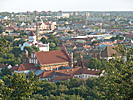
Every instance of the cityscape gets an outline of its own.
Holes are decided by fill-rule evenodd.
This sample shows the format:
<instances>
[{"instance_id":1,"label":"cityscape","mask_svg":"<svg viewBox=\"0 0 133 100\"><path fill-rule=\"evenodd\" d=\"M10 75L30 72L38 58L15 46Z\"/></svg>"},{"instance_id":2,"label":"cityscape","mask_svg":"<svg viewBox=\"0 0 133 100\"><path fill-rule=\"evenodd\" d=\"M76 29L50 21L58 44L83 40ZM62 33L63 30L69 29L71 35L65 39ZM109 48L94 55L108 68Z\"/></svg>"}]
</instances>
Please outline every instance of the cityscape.
<instances>
[{"instance_id":1,"label":"cityscape","mask_svg":"<svg viewBox=\"0 0 133 100\"><path fill-rule=\"evenodd\" d=\"M114 4L114 8L111 6L113 5L109 0L110 5L105 2L108 6L108 10L103 7L99 8L103 3L99 2L95 3L93 1L89 3L85 0L83 4L83 2L77 1L77 3L71 3L67 10L67 2L63 7L63 2L56 0L59 2L52 2L51 5L51 10L47 4L51 2L44 2L47 5L42 8L42 0L37 1L33 0L33 3L31 0L27 1L33 4L30 8L27 8L27 4L21 8L25 0L19 4L16 0L13 2L8 2L7 6L10 7L5 7L7 0L4 1L0 1L3 4L0 8L0 99L3 100L132 100L133 98L132 93L133 95L133 9L131 5L133 2L129 0L122 0L120 6L116 7L118 1ZM98 6L91 6L92 2ZM125 9L122 8L125 3ZM12 6L8 5L12 3ZM78 6L82 8L80 10ZM69 4L71 2L68 0ZM74 8L74 4L76 8L78 9ZM86 8L89 6L91 8ZM20 5L20 9L18 6Z\"/></svg>"}]
</instances>

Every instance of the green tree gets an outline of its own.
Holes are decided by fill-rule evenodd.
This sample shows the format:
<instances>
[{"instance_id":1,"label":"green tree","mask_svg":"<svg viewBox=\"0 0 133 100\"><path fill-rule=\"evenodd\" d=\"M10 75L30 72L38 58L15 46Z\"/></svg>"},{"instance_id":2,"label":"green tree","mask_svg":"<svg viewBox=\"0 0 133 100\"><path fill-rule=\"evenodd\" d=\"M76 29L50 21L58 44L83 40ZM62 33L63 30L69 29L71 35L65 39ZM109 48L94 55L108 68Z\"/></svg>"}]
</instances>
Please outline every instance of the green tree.
<instances>
[{"instance_id":1,"label":"green tree","mask_svg":"<svg viewBox=\"0 0 133 100\"><path fill-rule=\"evenodd\" d=\"M57 45L54 43L50 43L50 47L53 48Z\"/></svg>"},{"instance_id":2,"label":"green tree","mask_svg":"<svg viewBox=\"0 0 133 100\"><path fill-rule=\"evenodd\" d=\"M3 32L3 28L4 27L0 26L0 34Z\"/></svg>"},{"instance_id":3,"label":"green tree","mask_svg":"<svg viewBox=\"0 0 133 100\"><path fill-rule=\"evenodd\" d=\"M68 31L68 33L72 34L74 32L72 31Z\"/></svg>"},{"instance_id":4,"label":"green tree","mask_svg":"<svg viewBox=\"0 0 133 100\"><path fill-rule=\"evenodd\" d=\"M11 75L11 70L7 68L3 68L1 71L1 76L10 75Z\"/></svg>"},{"instance_id":5,"label":"green tree","mask_svg":"<svg viewBox=\"0 0 133 100\"><path fill-rule=\"evenodd\" d=\"M19 48L21 47L16 46L12 48L14 49L11 50L12 55L13 53L15 57L19 57L22 53L21 49Z\"/></svg>"},{"instance_id":6,"label":"green tree","mask_svg":"<svg viewBox=\"0 0 133 100\"><path fill-rule=\"evenodd\" d=\"M125 45L119 45L117 49L116 47L116 51L120 54L122 55L120 56L116 55L118 54L113 55L114 57L115 58L109 61L109 65L107 68L106 66L105 73L106 71L105 76L99 78L99 82L100 84L99 89L101 94L100 95L101 99L114 100L131 100L133 97L133 67L133 48L127 49L126 49ZM128 59L125 62L124 58Z\"/></svg>"},{"instance_id":7,"label":"green tree","mask_svg":"<svg viewBox=\"0 0 133 100\"><path fill-rule=\"evenodd\" d=\"M23 73L14 73L13 76L7 75L9 76L4 76L3 80L5 85L6 85L5 88L7 88L9 90L11 90L11 93L6 94L5 89L3 90L2 91L2 95L3 95L2 99L7 100L11 100L9 99L14 100L22 100L22 98L31 97L29 96L36 92L36 90L39 90L40 89L39 84L40 83L38 78L34 76L36 75L32 72L31 72L27 75Z\"/></svg>"},{"instance_id":8,"label":"green tree","mask_svg":"<svg viewBox=\"0 0 133 100\"><path fill-rule=\"evenodd\" d=\"M40 87L43 89L37 92L38 93L44 96L49 96L50 94L55 92L57 88L56 84L51 82L44 82L42 81L40 85Z\"/></svg>"},{"instance_id":9,"label":"green tree","mask_svg":"<svg viewBox=\"0 0 133 100\"><path fill-rule=\"evenodd\" d=\"M45 44L48 42L46 38L44 37L42 37L40 41L44 42L42 43Z\"/></svg>"},{"instance_id":10,"label":"green tree","mask_svg":"<svg viewBox=\"0 0 133 100\"><path fill-rule=\"evenodd\" d=\"M19 46L19 44L22 44L26 41L24 39L20 39L20 40L13 41L13 46Z\"/></svg>"},{"instance_id":11,"label":"green tree","mask_svg":"<svg viewBox=\"0 0 133 100\"><path fill-rule=\"evenodd\" d=\"M34 46L28 47L30 46L26 46L25 45L24 50L26 50L30 53L28 53L30 57L31 52L38 52L39 50L39 48Z\"/></svg>"},{"instance_id":12,"label":"green tree","mask_svg":"<svg viewBox=\"0 0 133 100\"><path fill-rule=\"evenodd\" d=\"M0 38L0 52L3 53L7 53L10 47L11 43L7 41L3 36L1 40Z\"/></svg>"},{"instance_id":13,"label":"green tree","mask_svg":"<svg viewBox=\"0 0 133 100\"><path fill-rule=\"evenodd\" d=\"M102 66L101 62L96 58L93 58L93 57L89 60L88 64L88 68L95 69L100 69Z\"/></svg>"},{"instance_id":14,"label":"green tree","mask_svg":"<svg viewBox=\"0 0 133 100\"><path fill-rule=\"evenodd\" d=\"M33 94L31 97L26 99L27 100L45 100L43 96L40 94Z\"/></svg>"}]
</instances>

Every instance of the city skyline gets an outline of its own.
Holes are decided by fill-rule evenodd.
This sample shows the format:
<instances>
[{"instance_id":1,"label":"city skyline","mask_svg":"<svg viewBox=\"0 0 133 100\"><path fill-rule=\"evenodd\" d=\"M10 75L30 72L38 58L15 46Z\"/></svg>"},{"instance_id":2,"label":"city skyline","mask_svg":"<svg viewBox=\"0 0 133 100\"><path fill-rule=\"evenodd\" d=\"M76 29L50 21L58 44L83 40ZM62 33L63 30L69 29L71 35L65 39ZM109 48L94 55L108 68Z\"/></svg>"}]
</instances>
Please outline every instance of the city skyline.
<instances>
[{"instance_id":1,"label":"city skyline","mask_svg":"<svg viewBox=\"0 0 133 100\"><path fill-rule=\"evenodd\" d=\"M50 11L48 10L53 11L60 11L58 10L67 11L133 11L133 5L132 7L133 1L131 0L81 0L83 1L79 0L69 0L65 1L59 0L54 1L52 0L47 1L41 0L21 0L23 1L17 0L2 0L0 1L1 5L0 8L0 12L6 12L4 11L13 12L18 12L33 11L37 10L38 11Z\"/></svg>"}]
</instances>

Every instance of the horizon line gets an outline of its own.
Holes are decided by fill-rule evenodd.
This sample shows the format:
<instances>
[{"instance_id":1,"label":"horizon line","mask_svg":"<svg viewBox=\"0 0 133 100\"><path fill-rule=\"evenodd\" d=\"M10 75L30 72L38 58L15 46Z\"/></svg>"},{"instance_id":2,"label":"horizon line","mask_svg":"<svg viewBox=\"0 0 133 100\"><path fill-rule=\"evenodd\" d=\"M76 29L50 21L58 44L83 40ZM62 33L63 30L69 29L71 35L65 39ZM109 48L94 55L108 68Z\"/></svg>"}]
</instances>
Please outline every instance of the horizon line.
<instances>
[{"instance_id":1,"label":"horizon line","mask_svg":"<svg viewBox=\"0 0 133 100\"><path fill-rule=\"evenodd\" d=\"M80 11L77 10L73 11L75 10L69 11L63 10L65 11L61 10L56 11L58 10L54 11L50 10L45 11L47 10L37 11L39 10L34 10L30 11L32 10L27 10L27 11L14 11L16 12L12 11L13 12L9 11L0 11L0 13L5 12L14 13L12 12L17 13L22 13L23 12L23 13L28 11L33 12L36 11L40 12L44 11L48 12L49 11L56 12L60 11L67 12L133 12L133 10L78 10Z\"/></svg>"}]
</instances>

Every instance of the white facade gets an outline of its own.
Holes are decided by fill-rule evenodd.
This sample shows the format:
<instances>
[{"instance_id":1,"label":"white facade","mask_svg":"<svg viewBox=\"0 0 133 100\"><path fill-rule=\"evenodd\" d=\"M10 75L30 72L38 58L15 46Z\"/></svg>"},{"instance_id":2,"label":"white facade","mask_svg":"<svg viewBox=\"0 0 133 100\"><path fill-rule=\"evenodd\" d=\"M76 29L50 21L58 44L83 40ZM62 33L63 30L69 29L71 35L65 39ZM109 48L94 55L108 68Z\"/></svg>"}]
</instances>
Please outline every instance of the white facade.
<instances>
[{"instance_id":1,"label":"white facade","mask_svg":"<svg viewBox=\"0 0 133 100\"><path fill-rule=\"evenodd\" d=\"M77 75L73 75L76 77L82 79L88 79L90 77L99 77L99 75L95 75L85 74L81 74Z\"/></svg>"},{"instance_id":2,"label":"white facade","mask_svg":"<svg viewBox=\"0 0 133 100\"><path fill-rule=\"evenodd\" d=\"M32 42L37 43L36 38L36 36L29 36L29 41Z\"/></svg>"},{"instance_id":3,"label":"white facade","mask_svg":"<svg viewBox=\"0 0 133 100\"><path fill-rule=\"evenodd\" d=\"M23 71L13 71L19 73L23 73L27 74L31 71L30 70L27 70Z\"/></svg>"},{"instance_id":4,"label":"white facade","mask_svg":"<svg viewBox=\"0 0 133 100\"><path fill-rule=\"evenodd\" d=\"M63 26L59 26L58 29L59 30L70 30L70 27Z\"/></svg>"},{"instance_id":5,"label":"white facade","mask_svg":"<svg viewBox=\"0 0 133 100\"><path fill-rule=\"evenodd\" d=\"M23 52L25 46L31 47L33 45L39 48L40 51L49 51L49 42L48 44L44 44L40 41L36 41L36 35L32 36L29 36L29 40L22 45L23 46L19 45L19 46Z\"/></svg>"},{"instance_id":6,"label":"white facade","mask_svg":"<svg viewBox=\"0 0 133 100\"><path fill-rule=\"evenodd\" d=\"M25 42L22 46L20 45L22 51L23 51L25 46L31 47L29 46L33 45L27 42Z\"/></svg>"}]
</instances>

